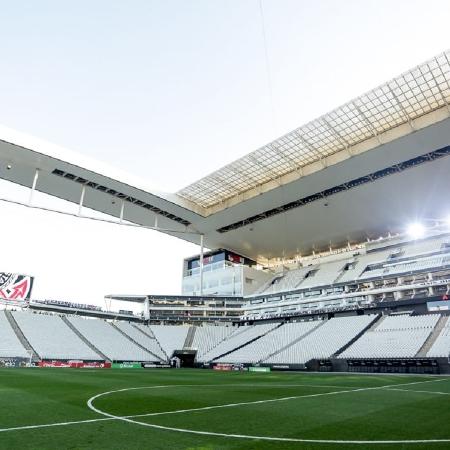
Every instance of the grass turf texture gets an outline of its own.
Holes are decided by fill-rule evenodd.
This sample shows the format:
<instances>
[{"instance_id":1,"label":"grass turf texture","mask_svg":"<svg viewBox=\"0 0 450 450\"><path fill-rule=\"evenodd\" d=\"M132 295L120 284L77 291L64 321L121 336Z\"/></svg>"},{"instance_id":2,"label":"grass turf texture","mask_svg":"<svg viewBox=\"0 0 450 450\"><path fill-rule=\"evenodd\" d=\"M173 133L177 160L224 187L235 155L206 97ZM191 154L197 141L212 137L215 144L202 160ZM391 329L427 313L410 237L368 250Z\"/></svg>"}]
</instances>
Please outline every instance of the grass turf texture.
<instances>
[{"instance_id":1,"label":"grass turf texture","mask_svg":"<svg viewBox=\"0 0 450 450\"><path fill-rule=\"evenodd\" d=\"M0 429L94 419L108 419L87 407L87 400L100 393L134 387L145 388L116 392L93 400L93 406L112 415L127 416L196 409L200 410L167 414L149 415L132 419L140 422L170 427L219 433L306 439L369 440L450 439L450 378L442 377L335 374L281 373L260 374L256 373L216 372L205 370L107 370L40 369L0 369ZM119 420L103 420L92 422L42 428L0 431L0 449L265 449L429 449L450 449L450 443L392 444L309 443L255 440L232 437L198 435L148 427ZM245 402L251 403L222 408L202 409L206 407ZM253 403L272 399L277 401ZM298 397L280 401L275 399ZM445 381L423 382L438 379Z\"/></svg>"}]
</instances>

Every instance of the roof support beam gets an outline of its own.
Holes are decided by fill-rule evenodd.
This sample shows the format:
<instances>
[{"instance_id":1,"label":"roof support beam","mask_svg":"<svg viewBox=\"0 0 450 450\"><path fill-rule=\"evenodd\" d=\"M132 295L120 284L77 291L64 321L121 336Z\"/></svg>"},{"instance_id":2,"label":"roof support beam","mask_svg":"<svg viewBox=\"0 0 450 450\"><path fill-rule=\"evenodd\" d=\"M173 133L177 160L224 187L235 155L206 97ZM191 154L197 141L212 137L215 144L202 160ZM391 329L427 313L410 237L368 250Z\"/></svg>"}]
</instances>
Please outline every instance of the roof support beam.
<instances>
[{"instance_id":1,"label":"roof support beam","mask_svg":"<svg viewBox=\"0 0 450 450\"><path fill-rule=\"evenodd\" d=\"M86 185L82 185L82 187L79 204L78 215L79 216L81 216L82 212L82 211L84 200L86 189Z\"/></svg>"},{"instance_id":2,"label":"roof support beam","mask_svg":"<svg viewBox=\"0 0 450 450\"><path fill-rule=\"evenodd\" d=\"M34 193L35 192L39 176L39 170L40 169L36 168L32 184L29 197L29 202L28 202L30 206L32 205Z\"/></svg>"}]
</instances>

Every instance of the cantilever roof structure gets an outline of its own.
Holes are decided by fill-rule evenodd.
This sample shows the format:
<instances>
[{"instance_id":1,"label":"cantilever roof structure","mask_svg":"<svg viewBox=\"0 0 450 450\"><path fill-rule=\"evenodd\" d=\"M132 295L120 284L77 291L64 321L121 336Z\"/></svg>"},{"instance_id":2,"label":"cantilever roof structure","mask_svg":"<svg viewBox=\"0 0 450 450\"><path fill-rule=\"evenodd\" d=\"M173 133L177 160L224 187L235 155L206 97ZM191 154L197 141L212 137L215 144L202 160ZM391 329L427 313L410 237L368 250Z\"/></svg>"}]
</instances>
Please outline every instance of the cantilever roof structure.
<instances>
[{"instance_id":1,"label":"cantilever roof structure","mask_svg":"<svg viewBox=\"0 0 450 450\"><path fill-rule=\"evenodd\" d=\"M450 169L450 51L441 54L377 88L316 119L175 193L157 192L145 181L116 170L104 164L31 137L0 127L0 178L4 179L109 215L121 222L157 228L163 232L198 244L202 233L207 249L224 248L261 262L280 257L286 258L360 242L403 229L407 221L420 217L429 218L449 212Z\"/></svg>"},{"instance_id":2,"label":"cantilever roof structure","mask_svg":"<svg viewBox=\"0 0 450 450\"><path fill-rule=\"evenodd\" d=\"M178 191L179 195L205 208L211 208L229 199L244 194L250 190L278 180L282 183L282 177L293 172L301 176L309 165L342 151L345 151L371 138L376 138L383 133L404 124L409 124L417 118L449 104L450 100L450 52L445 52L363 95L304 125L222 168L194 183Z\"/></svg>"}]
</instances>

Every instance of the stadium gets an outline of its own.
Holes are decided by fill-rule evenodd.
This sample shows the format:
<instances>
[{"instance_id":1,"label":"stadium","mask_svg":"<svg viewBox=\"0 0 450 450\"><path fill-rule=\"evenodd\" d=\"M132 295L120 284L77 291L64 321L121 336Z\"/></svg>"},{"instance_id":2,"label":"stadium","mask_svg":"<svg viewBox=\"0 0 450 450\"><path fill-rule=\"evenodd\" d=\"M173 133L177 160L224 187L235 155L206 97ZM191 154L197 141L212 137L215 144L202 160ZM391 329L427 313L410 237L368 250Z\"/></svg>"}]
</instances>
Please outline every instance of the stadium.
<instances>
[{"instance_id":1,"label":"stadium","mask_svg":"<svg viewBox=\"0 0 450 450\"><path fill-rule=\"evenodd\" d=\"M32 209L35 191L76 204L80 218L86 209L103 214L97 220L155 230L198 245L199 253L184 259L181 295L105 293L109 307L33 297L33 275L0 273L0 385L3 413L0 422L0 448L175 448L305 448L388 448L449 449L450 407L450 210L446 210L450 187L450 52L444 52L298 128L174 193L157 192L129 177L67 150L4 128L0 130L0 178L29 189L29 202L14 202ZM413 210L421 220L405 225Z\"/></svg>"}]
</instances>

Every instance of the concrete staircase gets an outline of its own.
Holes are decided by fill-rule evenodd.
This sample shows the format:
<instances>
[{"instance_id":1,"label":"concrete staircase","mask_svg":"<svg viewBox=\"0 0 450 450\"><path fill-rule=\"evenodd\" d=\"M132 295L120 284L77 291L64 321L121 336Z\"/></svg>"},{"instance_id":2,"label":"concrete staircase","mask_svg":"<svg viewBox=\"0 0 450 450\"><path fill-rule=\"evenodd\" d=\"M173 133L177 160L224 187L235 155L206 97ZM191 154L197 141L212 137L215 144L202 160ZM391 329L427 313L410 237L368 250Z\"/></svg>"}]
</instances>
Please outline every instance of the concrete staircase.
<instances>
[{"instance_id":1,"label":"concrete staircase","mask_svg":"<svg viewBox=\"0 0 450 450\"><path fill-rule=\"evenodd\" d=\"M197 327L195 326L190 326L183 346L183 349L191 349L195 335L195 334Z\"/></svg>"},{"instance_id":2,"label":"concrete staircase","mask_svg":"<svg viewBox=\"0 0 450 450\"><path fill-rule=\"evenodd\" d=\"M11 327L24 348L32 355L32 360L35 361L40 360L40 356L38 354L31 345L27 339L18 325L14 317L10 311L5 310L4 312L7 319Z\"/></svg>"},{"instance_id":3,"label":"concrete staircase","mask_svg":"<svg viewBox=\"0 0 450 450\"><path fill-rule=\"evenodd\" d=\"M422 358L426 357L428 352L431 348L445 326L448 320L450 320L448 316L441 316L436 325L424 343L415 356Z\"/></svg>"},{"instance_id":4,"label":"concrete staircase","mask_svg":"<svg viewBox=\"0 0 450 450\"><path fill-rule=\"evenodd\" d=\"M135 340L130 336L124 332L114 324L115 323L110 322L110 325L127 339L140 348L157 359L159 361L163 361L163 360L145 347Z\"/></svg>"},{"instance_id":5,"label":"concrete staircase","mask_svg":"<svg viewBox=\"0 0 450 450\"><path fill-rule=\"evenodd\" d=\"M70 322L66 316L61 316L62 319L66 324L83 342L92 350L96 353L103 359L106 361L104 362L110 362L110 359L105 355L88 340L87 340L83 334L81 334L79 330Z\"/></svg>"}]
</instances>

